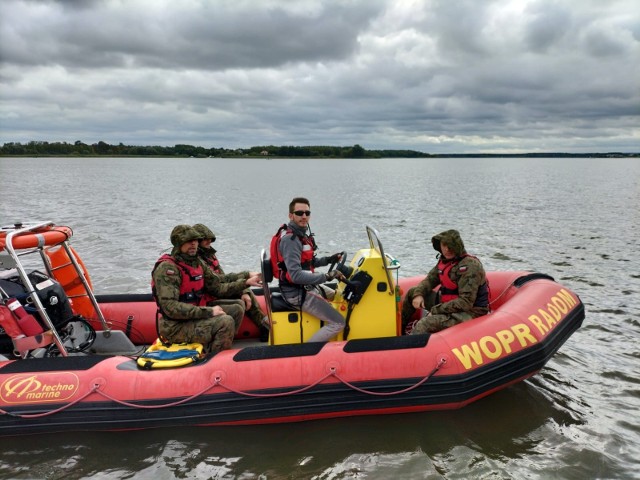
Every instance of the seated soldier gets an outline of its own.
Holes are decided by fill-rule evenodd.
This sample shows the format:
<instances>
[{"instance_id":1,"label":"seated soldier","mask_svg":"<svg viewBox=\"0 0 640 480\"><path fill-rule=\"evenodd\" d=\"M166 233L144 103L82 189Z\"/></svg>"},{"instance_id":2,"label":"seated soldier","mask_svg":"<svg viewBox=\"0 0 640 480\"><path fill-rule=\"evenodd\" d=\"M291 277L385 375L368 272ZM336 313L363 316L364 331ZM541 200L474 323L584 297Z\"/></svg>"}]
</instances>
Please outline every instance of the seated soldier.
<instances>
[{"instance_id":1,"label":"seated soldier","mask_svg":"<svg viewBox=\"0 0 640 480\"><path fill-rule=\"evenodd\" d=\"M240 279L244 279L260 274L257 272L251 272L245 271L238 273L226 274L224 271L216 254L217 250L212 247L212 243L216 241L216 236L212 230L203 224L199 223L192 226L200 235L198 251L198 256L218 275L220 275L223 282L234 282ZM242 293L240 298L244 304L246 314L260 330L260 337L261 341L267 341L269 333L268 330L269 323L268 318L262 310L254 294L250 288L246 288ZM224 305L234 301L230 299L215 299L208 305ZM239 328L240 324L235 327Z\"/></svg>"}]
</instances>

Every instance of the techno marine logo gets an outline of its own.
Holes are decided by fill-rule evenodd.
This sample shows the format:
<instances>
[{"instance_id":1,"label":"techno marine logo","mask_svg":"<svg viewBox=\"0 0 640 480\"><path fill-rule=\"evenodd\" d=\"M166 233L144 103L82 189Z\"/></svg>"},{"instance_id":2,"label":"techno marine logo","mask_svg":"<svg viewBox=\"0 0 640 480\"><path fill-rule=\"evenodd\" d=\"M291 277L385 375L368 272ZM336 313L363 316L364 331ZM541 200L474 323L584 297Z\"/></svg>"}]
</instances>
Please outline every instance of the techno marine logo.
<instances>
[{"instance_id":1,"label":"techno marine logo","mask_svg":"<svg viewBox=\"0 0 640 480\"><path fill-rule=\"evenodd\" d=\"M56 373L21 374L15 375L4 381L0 387L0 398L6 403L19 404L49 402L58 402L67 400L74 396L78 390L79 384L79 379L74 373L68 372L54 372Z\"/></svg>"}]
</instances>

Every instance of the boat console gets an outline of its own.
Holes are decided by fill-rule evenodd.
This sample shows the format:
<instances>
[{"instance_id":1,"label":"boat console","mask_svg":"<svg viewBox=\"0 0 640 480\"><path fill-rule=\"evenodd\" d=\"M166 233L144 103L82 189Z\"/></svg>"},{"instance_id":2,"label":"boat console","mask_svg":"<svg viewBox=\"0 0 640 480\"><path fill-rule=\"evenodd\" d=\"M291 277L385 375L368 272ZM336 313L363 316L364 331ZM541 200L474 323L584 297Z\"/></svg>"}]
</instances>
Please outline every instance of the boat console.
<instances>
[{"instance_id":1,"label":"boat console","mask_svg":"<svg viewBox=\"0 0 640 480\"><path fill-rule=\"evenodd\" d=\"M329 267L339 269L347 279L338 283L331 305L345 317L346 326L342 333L335 337L333 341L367 338L374 338L396 336L400 332L399 315L399 297L392 273L400 267L399 263L392 257L385 253L376 230L367 226L366 229L369 240L369 247L357 251L347 268L345 264L346 255L344 251L340 263ZM308 340L321 326L321 321L316 317L288 304L280 294L269 286L273 276L270 259L263 249L260 262L262 269L266 304L271 325L270 334L270 343L276 345L302 343Z\"/></svg>"}]
</instances>

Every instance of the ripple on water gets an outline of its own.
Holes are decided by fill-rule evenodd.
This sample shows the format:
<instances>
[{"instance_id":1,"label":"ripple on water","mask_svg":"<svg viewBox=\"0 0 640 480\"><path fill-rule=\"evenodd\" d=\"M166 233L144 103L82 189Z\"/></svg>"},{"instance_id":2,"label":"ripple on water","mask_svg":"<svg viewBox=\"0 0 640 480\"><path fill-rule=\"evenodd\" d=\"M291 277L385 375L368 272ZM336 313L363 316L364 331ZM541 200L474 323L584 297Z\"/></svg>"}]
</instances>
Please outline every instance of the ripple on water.
<instances>
[{"instance_id":1,"label":"ripple on water","mask_svg":"<svg viewBox=\"0 0 640 480\"><path fill-rule=\"evenodd\" d=\"M640 378L634 375L631 375L623 371L615 370L604 370L601 375L605 378L613 380L618 380L632 384L640 385Z\"/></svg>"},{"instance_id":2,"label":"ripple on water","mask_svg":"<svg viewBox=\"0 0 640 480\"><path fill-rule=\"evenodd\" d=\"M590 309L591 313L607 313L617 315L624 315L628 313L624 310L620 309L613 309L607 308L601 309L594 308Z\"/></svg>"},{"instance_id":3,"label":"ripple on water","mask_svg":"<svg viewBox=\"0 0 640 480\"><path fill-rule=\"evenodd\" d=\"M510 257L510 256L500 252L497 252L491 255L492 260L493 259L503 261L518 261L514 259Z\"/></svg>"},{"instance_id":4,"label":"ripple on water","mask_svg":"<svg viewBox=\"0 0 640 480\"><path fill-rule=\"evenodd\" d=\"M572 263L565 261L561 261L559 262L550 262L551 265L558 266L562 266L569 267L573 266Z\"/></svg>"},{"instance_id":5,"label":"ripple on water","mask_svg":"<svg viewBox=\"0 0 640 480\"><path fill-rule=\"evenodd\" d=\"M588 285L592 287L605 287L605 285L585 278L577 276L564 276L559 279L562 281L569 281L583 283Z\"/></svg>"}]
</instances>

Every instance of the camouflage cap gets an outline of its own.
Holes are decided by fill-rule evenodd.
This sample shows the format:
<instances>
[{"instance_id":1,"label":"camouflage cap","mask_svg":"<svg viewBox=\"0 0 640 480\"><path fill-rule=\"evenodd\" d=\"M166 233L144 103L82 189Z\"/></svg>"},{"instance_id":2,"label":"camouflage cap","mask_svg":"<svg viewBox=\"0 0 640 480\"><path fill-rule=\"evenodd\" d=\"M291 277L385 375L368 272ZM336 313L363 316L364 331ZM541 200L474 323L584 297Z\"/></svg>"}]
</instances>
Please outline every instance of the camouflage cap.
<instances>
[{"instance_id":1,"label":"camouflage cap","mask_svg":"<svg viewBox=\"0 0 640 480\"><path fill-rule=\"evenodd\" d=\"M211 239L215 242L216 237L212 230L209 229L206 225L199 223L194 225L193 224L193 229L195 229L199 234L201 239L202 238L207 239Z\"/></svg>"},{"instance_id":2,"label":"camouflage cap","mask_svg":"<svg viewBox=\"0 0 640 480\"><path fill-rule=\"evenodd\" d=\"M441 253L441 243L444 243L448 247L458 256L462 255L465 251L464 244L458 231L452 229L440 233L432 237L432 244L434 249Z\"/></svg>"},{"instance_id":3,"label":"camouflage cap","mask_svg":"<svg viewBox=\"0 0 640 480\"><path fill-rule=\"evenodd\" d=\"M174 247L181 247L184 243L201 238L202 238L200 234L193 228L189 225L182 224L174 227L171 233L170 238L171 242Z\"/></svg>"}]
</instances>

